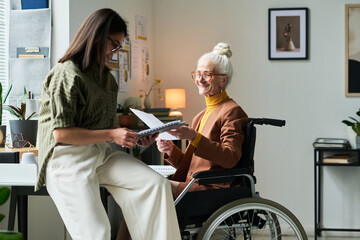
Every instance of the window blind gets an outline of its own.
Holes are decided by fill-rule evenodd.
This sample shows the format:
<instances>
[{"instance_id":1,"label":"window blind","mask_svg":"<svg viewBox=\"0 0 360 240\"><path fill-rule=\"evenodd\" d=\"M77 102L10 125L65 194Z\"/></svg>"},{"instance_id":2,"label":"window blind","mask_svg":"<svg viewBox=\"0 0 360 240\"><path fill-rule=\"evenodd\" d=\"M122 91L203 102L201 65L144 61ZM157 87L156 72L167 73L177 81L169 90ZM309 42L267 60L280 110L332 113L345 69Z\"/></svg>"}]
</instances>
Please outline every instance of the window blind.
<instances>
[{"instance_id":1,"label":"window blind","mask_svg":"<svg viewBox=\"0 0 360 240\"><path fill-rule=\"evenodd\" d=\"M8 88L8 56L7 45L8 47L7 40L8 33L7 28L7 12L6 14L7 9L6 0L0 0L0 81L3 87L3 98ZM3 120L2 124L7 126L8 115L5 110L4 112L3 110Z\"/></svg>"}]
</instances>

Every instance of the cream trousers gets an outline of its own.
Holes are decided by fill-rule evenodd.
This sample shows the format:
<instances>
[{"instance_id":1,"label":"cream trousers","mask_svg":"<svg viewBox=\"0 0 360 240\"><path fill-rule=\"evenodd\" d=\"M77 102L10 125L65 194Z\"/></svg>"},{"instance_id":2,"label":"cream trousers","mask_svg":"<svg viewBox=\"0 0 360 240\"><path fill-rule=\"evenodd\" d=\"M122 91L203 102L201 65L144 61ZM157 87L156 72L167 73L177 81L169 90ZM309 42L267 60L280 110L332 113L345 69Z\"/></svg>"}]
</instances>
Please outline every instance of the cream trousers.
<instances>
[{"instance_id":1,"label":"cream trousers","mask_svg":"<svg viewBox=\"0 0 360 240\"><path fill-rule=\"evenodd\" d=\"M55 147L53 156L48 165L46 175L46 183L47 189L55 204L73 240L110 240L110 224L100 198L99 185L103 185L109 191L121 208L133 240L180 240L180 234L170 185L167 179L154 171L142 162L121 151L114 151L106 142L84 146L66 145Z\"/></svg>"}]
</instances>

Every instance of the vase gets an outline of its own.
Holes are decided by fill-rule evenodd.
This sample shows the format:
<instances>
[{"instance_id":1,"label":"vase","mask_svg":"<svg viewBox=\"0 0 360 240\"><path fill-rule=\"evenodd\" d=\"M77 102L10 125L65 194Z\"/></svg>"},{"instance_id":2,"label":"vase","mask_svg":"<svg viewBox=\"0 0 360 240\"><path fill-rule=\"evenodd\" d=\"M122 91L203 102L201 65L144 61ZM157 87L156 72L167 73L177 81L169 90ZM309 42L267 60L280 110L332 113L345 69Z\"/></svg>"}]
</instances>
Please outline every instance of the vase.
<instances>
[{"instance_id":1,"label":"vase","mask_svg":"<svg viewBox=\"0 0 360 240\"><path fill-rule=\"evenodd\" d=\"M284 50L287 51L294 51L295 49L294 43L293 42L291 37L290 39L285 42Z\"/></svg>"},{"instance_id":2,"label":"vase","mask_svg":"<svg viewBox=\"0 0 360 240\"><path fill-rule=\"evenodd\" d=\"M10 125L10 130L11 134L17 134L21 133L22 134L24 139L28 141L33 145L36 146L37 134L38 124L38 120L11 120L9 121Z\"/></svg>"},{"instance_id":3,"label":"vase","mask_svg":"<svg viewBox=\"0 0 360 240\"><path fill-rule=\"evenodd\" d=\"M151 103L149 95L145 95L144 102L144 108L146 109L150 109L151 107Z\"/></svg>"},{"instance_id":4,"label":"vase","mask_svg":"<svg viewBox=\"0 0 360 240\"><path fill-rule=\"evenodd\" d=\"M359 149L360 149L360 136L356 136L356 148Z\"/></svg>"},{"instance_id":5,"label":"vase","mask_svg":"<svg viewBox=\"0 0 360 240\"><path fill-rule=\"evenodd\" d=\"M1 125L0 128L0 147L4 147L5 146L6 138L6 125Z\"/></svg>"}]
</instances>

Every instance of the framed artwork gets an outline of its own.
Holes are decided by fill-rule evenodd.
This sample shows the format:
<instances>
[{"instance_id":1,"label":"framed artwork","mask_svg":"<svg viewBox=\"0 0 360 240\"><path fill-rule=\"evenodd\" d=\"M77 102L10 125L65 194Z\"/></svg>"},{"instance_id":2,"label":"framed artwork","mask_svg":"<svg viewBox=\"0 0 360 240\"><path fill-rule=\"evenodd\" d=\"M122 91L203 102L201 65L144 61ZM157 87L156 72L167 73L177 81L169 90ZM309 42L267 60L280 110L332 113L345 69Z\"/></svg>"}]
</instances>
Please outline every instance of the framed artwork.
<instances>
[{"instance_id":1,"label":"framed artwork","mask_svg":"<svg viewBox=\"0 0 360 240\"><path fill-rule=\"evenodd\" d=\"M119 70L119 53L117 52L115 53L114 53L112 57L106 64L110 69L115 70Z\"/></svg>"},{"instance_id":2,"label":"framed artwork","mask_svg":"<svg viewBox=\"0 0 360 240\"><path fill-rule=\"evenodd\" d=\"M268 16L269 32L269 60L287 60L308 59L308 8L273 8L269 10Z\"/></svg>"},{"instance_id":3,"label":"framed artwork","mask_svg":"<svg viewBox=\"0 0 360 240\"><path fill-rule=\"evenodd\" d=\"M128 87L130 76L129 77L130 73L130 51L125 49L121 49L119 52L119 91L128 91Z\"/></svg>"},{"instance_id":4,"label":"framed artwork","mask_svg":"<svg viewBox=\"0 0 360 240\"><path fill-rule=\"evenodd\" d=\"M346 91L345 94L347 97L360 96L360 4L346 4L345 7L345 56L345 87Z\"/></svg>"}]
</instances>

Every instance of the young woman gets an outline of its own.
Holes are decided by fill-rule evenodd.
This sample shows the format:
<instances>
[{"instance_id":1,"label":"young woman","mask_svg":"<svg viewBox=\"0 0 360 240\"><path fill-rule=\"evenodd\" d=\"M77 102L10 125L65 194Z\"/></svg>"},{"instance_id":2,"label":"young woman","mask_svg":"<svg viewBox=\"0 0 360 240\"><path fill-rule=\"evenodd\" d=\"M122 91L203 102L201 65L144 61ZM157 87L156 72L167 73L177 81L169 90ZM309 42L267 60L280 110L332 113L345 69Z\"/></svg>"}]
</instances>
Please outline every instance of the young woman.
<instances>
[{"instance_id":1,"label":"young woman","mask_svg":"<svg viewBox=\"0 0 360 240\"><path fill-rule=\"evenodd\" d=\"M143 239L172 240L180 239L180 235L170 185L167 180L152 170L140 161L121 151L113 151L107 142L112 141L118 144L129 148L135 145L137 141L137 133L125 128L117 128L115 118L118 86L105 63L111 59L113 54L121 48L121 44L127 33L127 27L122 18L114 11L110 9L100 9L89 16L81 26L64 56L60 59L58 64L52 69L43 83L42 102L39 118L39 157L38 162L40 169L36 190L45 183L48 191L58 209L61 216L72 238L86 240L92 239L110 240L110 226L108 218L100 200L99 185L105 186L120 206L127 222L129 230L133 238L139 240ZM146 144L154 140L142 138L141 143Z\"/></svg>"}]
</instances>

